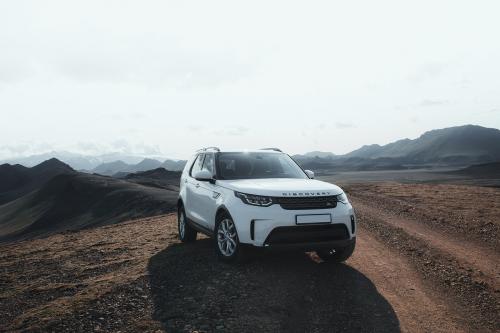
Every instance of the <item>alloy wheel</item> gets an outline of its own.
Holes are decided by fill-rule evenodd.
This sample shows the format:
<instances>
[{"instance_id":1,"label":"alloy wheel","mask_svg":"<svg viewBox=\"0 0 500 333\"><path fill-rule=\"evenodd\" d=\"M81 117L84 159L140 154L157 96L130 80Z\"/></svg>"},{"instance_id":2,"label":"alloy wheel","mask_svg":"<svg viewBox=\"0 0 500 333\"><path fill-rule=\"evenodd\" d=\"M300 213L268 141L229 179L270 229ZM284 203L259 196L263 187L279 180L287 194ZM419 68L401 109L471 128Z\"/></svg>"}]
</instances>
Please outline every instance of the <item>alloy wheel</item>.
<instances>
[{"instance_id":1,"label":"alloy wheel","mask_svg":"<svg viewBox=\"0 0 500 333\"><path fill-rule=\"evenodd\" d=\"M235 225L231 219L226 218L220 222L217 232L217 240L218 246L220 251L223 255L228 257L233 255L236 251L237 247L237 235Z\"/></svg>"}]
</instances>

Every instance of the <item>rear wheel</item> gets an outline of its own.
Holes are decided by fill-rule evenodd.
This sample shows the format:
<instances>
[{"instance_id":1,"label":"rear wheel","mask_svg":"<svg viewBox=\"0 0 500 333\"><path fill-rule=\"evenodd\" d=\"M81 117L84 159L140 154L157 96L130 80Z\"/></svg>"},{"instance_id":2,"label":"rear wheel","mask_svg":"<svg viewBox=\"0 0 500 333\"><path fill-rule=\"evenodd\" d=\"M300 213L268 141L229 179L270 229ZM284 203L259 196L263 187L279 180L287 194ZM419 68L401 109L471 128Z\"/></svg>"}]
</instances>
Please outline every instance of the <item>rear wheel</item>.
<instances>
[{"instance_id":1,"label":"rear wheel","mask_svg":"<svg viewBox=\"0 0 500 333\"><path fill-rule=\"evenodd\" d=\"M178 211L178 229L179 239L183 242L192 242L196 240L197 235L197 231L190 226L187 222L187 220L184 209L183 207L180 207Z\"/></svg>"},{"instance_id":2,"label":"rear wheel","mask_svg":"<svg viewBox=\"0 0 500 333\"><path fill-rule=\"evenodd\" d=\"M349 245L345 247L332 249L325 249L317 250L316 252L321 259L325 262L341 263L348 259L352 254L354 252L355 246L355 238L354 241Z\"/></svg>"},{"instance_id":3,"label":"rear wheel","mask_svg":"<svg viewBox=\"0 0 500 333\"><path fill-rule=\"evenodd\" d=\"M235 224L231 217L227 214L222 214L218 216L215 227L215 233L214 242L216 252L218 256L222 261L234 263L235 262L241 262L243 258L243 252L242 245L240 244Z\"/></svg>"}]
</instances>

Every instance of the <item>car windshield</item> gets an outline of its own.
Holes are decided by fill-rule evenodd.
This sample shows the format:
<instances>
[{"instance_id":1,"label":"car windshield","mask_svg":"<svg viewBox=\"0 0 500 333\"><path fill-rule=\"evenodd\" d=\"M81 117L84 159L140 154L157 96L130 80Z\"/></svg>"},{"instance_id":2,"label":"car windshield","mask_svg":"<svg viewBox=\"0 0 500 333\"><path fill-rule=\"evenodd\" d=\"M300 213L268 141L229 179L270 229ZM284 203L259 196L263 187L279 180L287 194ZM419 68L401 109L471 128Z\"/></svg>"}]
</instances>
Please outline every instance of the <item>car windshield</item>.
<instances>
[{"instance_id":1,"label":"car windshield","mask_svg":"<svg viewBox=\"0 0 500 333\"><path fill-rule=\"evenodd\" d=\"M227 180L244 179L280 178L295 178L304 179L308 177L302 170L287 154L281 153L273 153L267 152L263 153L255 152L230 152L226 153L219 153L217 157L217 178Z\"/></svg>"}]
</instances>

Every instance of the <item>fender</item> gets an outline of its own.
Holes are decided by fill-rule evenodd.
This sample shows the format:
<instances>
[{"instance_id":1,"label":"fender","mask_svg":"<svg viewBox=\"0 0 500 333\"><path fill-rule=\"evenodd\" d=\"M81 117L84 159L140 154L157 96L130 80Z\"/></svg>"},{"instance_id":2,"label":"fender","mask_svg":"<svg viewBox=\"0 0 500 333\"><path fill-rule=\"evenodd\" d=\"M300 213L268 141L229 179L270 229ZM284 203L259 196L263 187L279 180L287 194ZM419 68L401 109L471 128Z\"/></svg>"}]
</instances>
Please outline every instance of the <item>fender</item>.
<instances>
[{"instance_id":1,"label":"fender","mask_svg":"<svg viewBox=\"0 0 500 333\"><path fill-rule=\"evenodd\" d=\"M215 219L216 221L219 216L220 215L224 213L230 216L232 220L232 217L229 211L225 205L223 204L221 204L217 209L215 217Z\"/></svg>"},{"instance_id":2,"label":"fender","mask_svg":"<svg viewBox=\"0 0 500 333\"><path fill-rule=\"evenodd\" d=\"M221 214L227 214L234 222L234 219L228 209L224 204L221 204L217 209L215 217L215 221L217 221L217 219L220 215ZM237 223L234 223L234 225L238 234L239 234L238 226Z\"/></svg>"}]
</instances>

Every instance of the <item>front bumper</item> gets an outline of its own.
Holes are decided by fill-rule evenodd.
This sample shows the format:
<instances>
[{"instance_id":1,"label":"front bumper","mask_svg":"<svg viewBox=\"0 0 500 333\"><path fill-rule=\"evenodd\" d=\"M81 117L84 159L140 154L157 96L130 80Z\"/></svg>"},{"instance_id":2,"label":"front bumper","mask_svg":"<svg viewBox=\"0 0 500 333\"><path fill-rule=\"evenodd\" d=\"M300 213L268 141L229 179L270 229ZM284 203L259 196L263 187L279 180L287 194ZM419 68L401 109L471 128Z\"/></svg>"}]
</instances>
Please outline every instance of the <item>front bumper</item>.
<instances>
[{"instance_id":1,"label":"front bumper","mask_svg":"<svg viewBox=\"0 0 500 333\"><path fill-rule=\"evenodd\" d=\"M282 244L264 245L265 248L280 250L291 250L289 249L308 251L315 251L319 249L332 249L348 247L349 246L356 242L356 238L354 235L352 238L343 240L328 241L316 242L294 243L286 244Z\"/></svg>"},{"instance_id":2,"label":"front bumper","mask_svg":"<svg viewBox=\"0 0 500 333\"><path fill-rule=\"evenodd\" d=\"M240 242L261 247L290 247L309 248L330 247L330 248L347 246L355 237L356 228L354 211L350 204L338 203L337 207L329 209L291 210L282 209L278 204L267 207L254 206L245 204L239 198L233 197L227 207L230 207L229 211L235 223ZM332 223L328 223L300 225L296 224L296 216L306 214L330 214ZM276 238L277 230L286 231L278 233L280 237Z\"/></svg>"}]
</instances>

